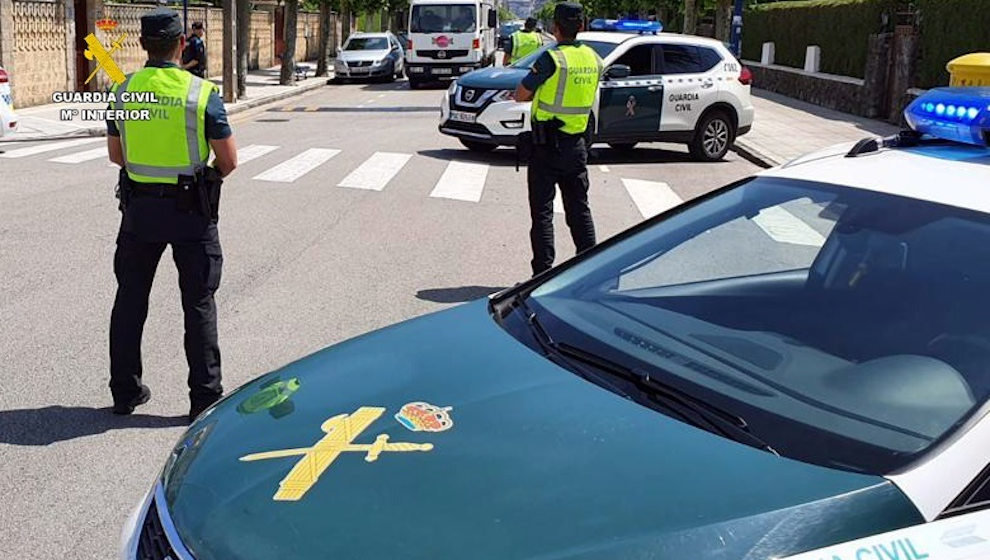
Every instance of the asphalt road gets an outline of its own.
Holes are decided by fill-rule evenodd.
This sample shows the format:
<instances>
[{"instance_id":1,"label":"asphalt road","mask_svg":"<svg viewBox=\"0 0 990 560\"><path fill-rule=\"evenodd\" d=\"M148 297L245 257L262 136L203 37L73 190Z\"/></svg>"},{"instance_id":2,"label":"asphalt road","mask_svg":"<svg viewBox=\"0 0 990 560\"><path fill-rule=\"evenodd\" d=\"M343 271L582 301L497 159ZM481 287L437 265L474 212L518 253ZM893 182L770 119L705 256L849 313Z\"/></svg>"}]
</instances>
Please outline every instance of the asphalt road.
<instances>
[{"instance_id":1,"label":"asphalt road","mask_svg":"<svg viewBox=\"0 0 990 560\"><path fill-rule=\"evenodd\" d=\"M229 390L265 372L321 348L372 329L480 297L529 276L528 218L524 169L516 173L511 150L476 156L436 130L441 90L411 91L403 83L331 86L283 104L285 111L261 110L237 116L234 129L244 162L225 185L220 226L225 262L218 298L225 387ZM121 525L136 502L142 497L183 428L188 407L177 276L166 252L153 291L143 350L146 383L153 391L152 401L130 417L113 417L109 411L107 338L113 295L112 255L119 216L112 193L117 173L101 153L102 140L53 147L53 143L0 145L0 248L0 553L0 558L93 560L115 557ZM593 161L591 203L602 240L660 210L757 171L756 167L732 154L722 164L691 163L683 146L655 145L622 155L604 147ZM574 255L562 214L557 216L558 260Z\"/></svg>"}]
</instances>

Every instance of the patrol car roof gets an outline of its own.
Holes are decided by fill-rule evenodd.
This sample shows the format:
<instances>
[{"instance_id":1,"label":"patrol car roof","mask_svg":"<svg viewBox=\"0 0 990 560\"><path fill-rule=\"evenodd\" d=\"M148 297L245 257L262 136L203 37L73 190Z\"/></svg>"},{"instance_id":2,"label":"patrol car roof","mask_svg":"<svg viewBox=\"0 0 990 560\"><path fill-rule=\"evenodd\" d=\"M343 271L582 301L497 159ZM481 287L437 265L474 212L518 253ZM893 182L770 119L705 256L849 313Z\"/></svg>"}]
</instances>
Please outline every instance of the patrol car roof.
<instances>
[{"instance_id":1,"label":"patrol car roof","mask_svg":"<svg viewBox=\"0 0 990 560\"><path fill-rule=\"evenodd\" d=\"M839 145L800 157L783 166L762 172L761 176L778 177L826 183L892 194L990 213L990 149L946 142L929 144L910 148L887 148L853 157L845 157L855 143Z\"/></svg>"},{"instance_id":2,"label":"patrol car roof","mask_svg":"<svg viewBox=\"0 0 990 560\"><path fill-rule=\"evenodd\" d=\"M644 34L638 34L626 32L606 31L587 31L579 33L578 39L619 44L628 40L639 39L654 40L659 39L665 42L682 44L701 45L725 49L724 45L719 41L710 38L674 33Z\"/></svg>"}]
</instances>

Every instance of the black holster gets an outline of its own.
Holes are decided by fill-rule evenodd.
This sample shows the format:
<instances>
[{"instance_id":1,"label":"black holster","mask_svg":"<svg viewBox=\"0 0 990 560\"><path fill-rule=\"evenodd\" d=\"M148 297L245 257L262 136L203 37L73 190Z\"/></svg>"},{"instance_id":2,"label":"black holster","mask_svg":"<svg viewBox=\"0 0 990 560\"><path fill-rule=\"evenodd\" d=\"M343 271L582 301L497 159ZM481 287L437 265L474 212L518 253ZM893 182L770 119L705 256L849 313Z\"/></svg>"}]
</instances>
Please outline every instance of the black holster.
<instances>
[{"instance_id":1,"label":"black holster","mask_svg":"<svg viewBox=\"0 0 990 560\"><path fill-rule=\"evenodd\" d=\"M532 144L535 146L551 146L558 149L558 132L564 124L560 119L556 118L549 121L538 121L534 120L531 122L532 128Z\"/></svg>"},{"instance_id":2,"label":"black holster","mask_svg":"<svg viewBox=\"0 0 990 560\"><path fill-rule=\"evenodd\" d=\"M121 168L119 171L118 180L115 190L115 196L118 200L118 208L122 213L127 208L133 193L133 182L129 177L125 168Z\"/></svg>"},{"instance_id":3,"label":"black holster","mask_svg":"<svg viewBox=\"0 0 990 560\"><path fill-rule=\"evenodd\" d=\"M217 223L219 218L219 209L221 189L223 180L219 172L214 167L206 167L198 172L195 176L198 188L199 204L204 216L209 217L213 223Z\"/></svg>"}]
</instances>

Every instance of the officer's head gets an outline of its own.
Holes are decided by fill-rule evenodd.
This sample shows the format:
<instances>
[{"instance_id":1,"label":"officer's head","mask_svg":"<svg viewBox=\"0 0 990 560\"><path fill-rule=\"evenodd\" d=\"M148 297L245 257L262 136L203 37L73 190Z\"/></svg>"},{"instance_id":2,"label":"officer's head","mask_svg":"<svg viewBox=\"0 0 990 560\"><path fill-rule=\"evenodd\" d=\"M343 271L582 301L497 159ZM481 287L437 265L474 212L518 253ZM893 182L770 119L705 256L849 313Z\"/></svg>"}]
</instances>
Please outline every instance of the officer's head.
<instances>
[{"instance_id":1,"label":"officer's head","mask_svg":"<svg viewBox=\"0 0 990 560\"><path fill-rule=\"evenodd\" d=\"M182 22L178 13L168 8L155 8L141 17L141 31L140 42L143 49L147 51L149 60L169 61L178 59L185 44Z\"/></svg>"},{"instance_id":2,"label":"officer's head","mask_svg":"<svg viewBox=\"0 0 990 560\"><path fill-rule=\"evenodd\" d=\"M524 29L526 31L534 31L537 25L537 21L534 17L530 17L525 20Z\"/></svg>"},{"instance_id":3,"label":"officer's head","mask_svg":"<svg viewBox=\"0 0 990 560\"><path fill-rule=\"evenodd\" d=\"M192 33L199 37L203 37L205 33L205 29L202 22L193 22L191 25Z\"/></svg>"},{"instance_id":4,"label":"officer's head","mask_svg":"<svg viewBox=\"0 0 990 560\"><path fill-rule=\"evenodd\" d=\"M559 41L573 41L578 33L583 29L583 10L581 4L575 2L565 1L557 3L554 10L553 29L555 37Z\"/></svg>"}]
</instances>

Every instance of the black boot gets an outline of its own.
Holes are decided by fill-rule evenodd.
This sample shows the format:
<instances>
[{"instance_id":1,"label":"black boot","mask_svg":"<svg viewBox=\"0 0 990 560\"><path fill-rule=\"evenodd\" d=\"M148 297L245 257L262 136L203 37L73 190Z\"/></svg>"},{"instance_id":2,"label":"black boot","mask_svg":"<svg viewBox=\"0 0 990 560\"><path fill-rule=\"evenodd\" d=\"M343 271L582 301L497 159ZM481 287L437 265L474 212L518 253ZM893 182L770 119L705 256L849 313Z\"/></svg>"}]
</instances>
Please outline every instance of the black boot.
<instances>
[{"instance_id":1,"label":"black boot","mask_svg":"<svg viewBox=\"0 0 990 560\"><path fill-rule=\"evenodd\" d=\"M127 402L115 402L112 410L113 414L120 415L128 415L132 414L137 406L147 403L150 399L151 395L150 389L146 386L142 384L141 391L137 397Z\"/></svg>"}]
</instances>

